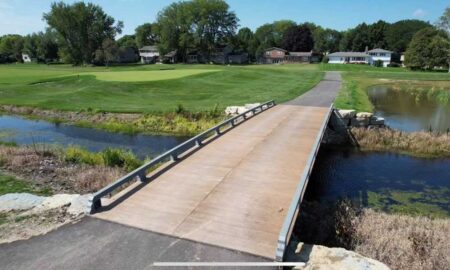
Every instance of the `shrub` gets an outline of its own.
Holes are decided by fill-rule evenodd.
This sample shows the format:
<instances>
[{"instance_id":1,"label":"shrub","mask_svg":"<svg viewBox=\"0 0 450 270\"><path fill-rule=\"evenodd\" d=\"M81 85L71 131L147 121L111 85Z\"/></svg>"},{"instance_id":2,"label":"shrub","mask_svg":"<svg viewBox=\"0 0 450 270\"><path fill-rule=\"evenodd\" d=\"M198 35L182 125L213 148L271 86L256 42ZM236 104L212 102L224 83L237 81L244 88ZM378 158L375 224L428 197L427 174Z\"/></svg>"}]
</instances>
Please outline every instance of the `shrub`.
<instances>
[{"instance_id":1,"label":"shrub","mask_svg":"<svg viewBox=\"0 0 450 270\"><path fill-rule=\"evenodd\" d=\"M93 153L81 148L75 147L68 147L65 152L64 159L66 162L79 164L98 165L103 165L103 160L101 155L97 153Z\"/></svg>"},{"instance_id":2,"label":"shrub","mask_svg":"<svg viewBox=\"0 0 450 270\"><path fill-rule=\"evenodd\" d=\"M142 161L141 161L135 157L135 156L132 152L119 149L111 149L109 148L101 152L103 159L104 165L111 167L122 167L126 169L127 171L131 171L137 168L142 165Z\"/></svg>"},{"instance_id":3,"label":"shrub","mask_svg":"<svg viewBox=\"0 0 450 270\"><path fill-rule=\"evenodd\" d=\"M383 61L379 60L377 60L374 62L374 66L377 67L383 67Z\"/></svg>"}]
</instances>

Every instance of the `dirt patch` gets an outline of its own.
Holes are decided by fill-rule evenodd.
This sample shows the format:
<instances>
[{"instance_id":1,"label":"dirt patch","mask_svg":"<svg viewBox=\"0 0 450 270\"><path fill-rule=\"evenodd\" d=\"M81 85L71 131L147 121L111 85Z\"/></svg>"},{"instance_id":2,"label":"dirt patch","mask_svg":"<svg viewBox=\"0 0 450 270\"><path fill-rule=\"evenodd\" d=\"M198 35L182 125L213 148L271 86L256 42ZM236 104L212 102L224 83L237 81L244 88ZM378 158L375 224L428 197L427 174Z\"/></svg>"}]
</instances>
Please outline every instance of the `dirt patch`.
<instances>
[{"instance_id":1,"label":"dirt patch","mask_svg":"<svg viewBox=\"0 0 450 270\"><path fill-rule=\"evenodd\" d=\"M55 209L41 213L38 215L30 214L32 215L23 215L23 213L17 212L12 212L0 215L0 243L7 243L19 240L24 240L37 235L45 234L65 224L76 222L82 218L82 216L75 217L67 213L67 207L64 207Z\"/></svg>"},{"instance_id":2,"label":"dirt patch","mask_svg":"<svg viewBox=\"0 0 450 270\"><path fill-rule=\"evenodd\" d=\"M116 167L96 166L81 164L76 164L65 162L57 150L37 150L30 147L23 146L19 147L0 146L0 167L8 173L30 182L38 188L43 189L50 189L51 193L55 194L62 193L73 193L84 194L93 192L113 181L126 173L124 169Z\"/></svg>"}]
</instances>

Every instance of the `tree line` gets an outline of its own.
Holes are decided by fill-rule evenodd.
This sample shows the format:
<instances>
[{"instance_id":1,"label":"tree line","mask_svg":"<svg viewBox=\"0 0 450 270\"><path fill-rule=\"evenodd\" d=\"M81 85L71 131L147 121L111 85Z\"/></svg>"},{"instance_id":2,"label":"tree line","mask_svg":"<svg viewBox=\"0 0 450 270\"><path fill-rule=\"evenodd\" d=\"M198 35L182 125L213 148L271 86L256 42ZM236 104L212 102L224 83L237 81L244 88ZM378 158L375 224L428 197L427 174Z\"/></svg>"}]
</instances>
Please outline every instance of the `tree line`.
<instances>
[{"instance_id":1,"label":"tree line","mask_svg":"<svg viewBox=\"0 0 450 270\"><path fill-rule=\"evenodd\" d=\"M7 35L0 37L0 62L13 62L22 60L22 52L41 62L61 61L78 65L83 64L107 64L118 61L119 56L131 51L136 56L139 47L147 45L157 45L161 55L176 50L178 61L185 61L190 53L200 53L208 57L215 52L217 48L231 45L235 53L248 53L251 60L256 60L267 48L278 47L291 51L315 51L332 53L338 51L364 51L366 47L387 49L399 53L406 52L407 65L414 68L426 68L449 60L449 31L450 6L435 25L419 20L402 20L391 24L381 20L372 24L362 23L351 29L342 31L322 27L313 23L298 24L290 20L281 20L265 24L253 31L248 27L239 28L239 19L224 0L193 0L172 3L159 12L155 22L143 24L137 27L134 34L115 39L122 32L123 23L106 14L100 6L90 3L78 2L67 4L63 2L53 3L49 12L44 14L43 18L48 24L46 31L23 36L17 35ZM427 57L434 60L425 61Z\"/></svg>"}]
</instances>

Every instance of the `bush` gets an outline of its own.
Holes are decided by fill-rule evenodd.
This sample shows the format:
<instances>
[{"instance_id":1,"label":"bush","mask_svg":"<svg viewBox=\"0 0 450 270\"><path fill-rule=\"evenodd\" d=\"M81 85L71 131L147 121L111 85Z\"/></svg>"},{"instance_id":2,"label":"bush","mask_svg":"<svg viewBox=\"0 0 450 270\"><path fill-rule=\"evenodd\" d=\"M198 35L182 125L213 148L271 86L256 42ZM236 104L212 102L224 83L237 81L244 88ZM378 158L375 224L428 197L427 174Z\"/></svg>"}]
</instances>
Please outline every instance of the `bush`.
<instances>
[{"instance_id":1,"label":"bush","mask_svg":"<svg viewBox=\"0 0 450 270\"><path fill-rule=\"evenodd\" d=\"M322 63L328 63L329 61L329 60L328 56L324 56L322 59Z\"/></svg>"},{"instance_id":2,"label":"bush","mask_svg":"<svg viewBox=\"0 0 450 270\"><path fill-rule=\"evenodd\" d=\"M110 167L118 167L123 168L128 171L132 171L142 165L142 161L139 160L132 152L119 149L113 149L109 148L97 153L93 153L81 148L73 147L67 148L65 153L64 160L67 162L78 164L98 165L102 165Z\"/></svg>"},{"instance_id":3,"label":"bush","mask_svg":"<svg viewBox=\"0 0 450 270\"><path fill-rule=\"evenodd\" d=\"M388 64L388 67L401 67L401 64L394 62L390 62L392 63Z\"/></svg>"},{"instance_id":4,"label":"bush","mask_svg":"<svg viewBox=\"0 0 450 270\"><path fill-rule=\"evenodd\" d=\"M69 147L68 149L67 147L64 157L64 159L66 162L78 164L99 165L103 165L103 161L102 156L98 153L93 153L81 148L75 147Z\"/></svg>"},{"instance_id":5,"label":"bush","mask_svg":"<svg viewBox=\"0 0 450 270\"><path fill-rule=\"evenodd\" d=\"M104 165L111 167L122 167L126 169L127 171L131 171L137 168L142 165L142 161L141 161L135 157L135 156L132 152L119 149L109 149L109 148L101 152L103 159Z\"/></svg>"},{"instance_id":6,"label":"bush","mask_svg":"<svg viewBox=\"0 0 450 270\"><path fill-rule=\"evenodd\" d=\"M376 61L375 61L373 65L376 67L383 67L383 61L379 60L378 60Z\"/></svg>"}]
</instances>

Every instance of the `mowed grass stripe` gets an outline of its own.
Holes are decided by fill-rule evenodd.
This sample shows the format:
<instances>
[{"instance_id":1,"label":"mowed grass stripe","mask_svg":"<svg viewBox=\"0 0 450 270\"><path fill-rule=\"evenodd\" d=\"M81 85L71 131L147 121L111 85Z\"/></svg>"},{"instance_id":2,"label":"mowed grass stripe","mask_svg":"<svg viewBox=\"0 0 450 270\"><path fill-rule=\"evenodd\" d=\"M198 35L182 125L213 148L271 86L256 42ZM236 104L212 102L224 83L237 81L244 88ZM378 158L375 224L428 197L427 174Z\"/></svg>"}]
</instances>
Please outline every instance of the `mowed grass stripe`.
<instances>
[{"instance_id":1,"label":"mowed grass stripe","mask_svg":"<svg viewBox=\"0 0 450 270\"><path fill-rule=\"evenodd\" d=\"M128 82L158 81L163 80L177 79L189 76L205 73L215 72L219 72L221 70L207 69L187 69L185 70L164 70L142 71L127 71L113 72L115 71L107 72L94 72L84 73L87 74L93 75L99 80L105 81Z\"/></svg>"},{"instance_id":2,"label":"mowed grass stripe","mask_svg":"<svg viewBox=\"0 0 450 270\"><path fill-rule=\"evenodd\" d=\"M33 65L26 68L13 68L1 67L1 72L7 71L8 75L2 73L0 77L0 104L8 104L69 111L76 111L88 108L112 112L125 112L148 113L173 111L180 104L192 111L200 111L212 109L217 105L221 108L231 105L241 105L247 103L261 102L274 99L278 102L286 101L296 97L309 90L322 79L323 73L312 65L261 66L242 66L180 65L158 65L104 68L86 68L86 72L81 68L71 69L64 65L59 71L56 67L49 68L45 66ZM95 78L104 72L113 78L127 79L131 76L146 76L152 72L164 74L178 74L179 78L148 81L105 81ZM23 77L19 71L24 71L28 75ZM176 69L163 71L157 69ZM24 78L20 81L16 76Z\"/></svg>"}]
</instances>

